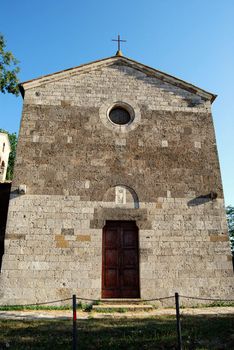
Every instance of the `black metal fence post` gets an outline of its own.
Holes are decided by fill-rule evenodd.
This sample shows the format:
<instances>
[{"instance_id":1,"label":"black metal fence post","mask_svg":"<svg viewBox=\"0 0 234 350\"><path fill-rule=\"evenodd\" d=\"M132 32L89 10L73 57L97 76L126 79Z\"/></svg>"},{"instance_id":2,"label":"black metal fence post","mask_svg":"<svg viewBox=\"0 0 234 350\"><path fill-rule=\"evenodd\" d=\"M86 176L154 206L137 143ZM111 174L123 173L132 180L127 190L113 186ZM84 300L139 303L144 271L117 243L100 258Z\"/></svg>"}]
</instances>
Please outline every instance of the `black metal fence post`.
<instances>
[{"instance_id":1,"label":"black metal fence post","mask_svg":"<svg viewBox=\"0 0 234 350\"><path fill-rule=\"evenodd\" d=\"M73 344L72 348L73 350L77 350L77 327L76 322L77 318L76 307L76 295L73 295L73 299L72 297L73 303L73 339L72 346Z\"/></svg>"},{"instance_id":2,"label":"black metal fence post","mask_svg":"<svg viewBox=\"0 0 234 350\"><path fill-rule=\"evenodd\" d=\"M178 350L182 350L182 340L181 331L180 314L179 298L179 294L177 293L175 293L175 297L176 311L177 330L178 344Z\"/></svg>"}]
</instances>

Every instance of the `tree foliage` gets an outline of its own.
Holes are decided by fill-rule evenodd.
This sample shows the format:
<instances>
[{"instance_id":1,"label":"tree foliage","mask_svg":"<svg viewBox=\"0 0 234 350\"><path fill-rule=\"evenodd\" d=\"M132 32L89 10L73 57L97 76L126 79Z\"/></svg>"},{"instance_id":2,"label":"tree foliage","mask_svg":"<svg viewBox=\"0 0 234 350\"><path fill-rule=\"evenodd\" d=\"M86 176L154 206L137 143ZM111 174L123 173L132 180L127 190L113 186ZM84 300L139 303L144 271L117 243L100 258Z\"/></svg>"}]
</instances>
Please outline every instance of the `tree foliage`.
<instances>
[{"instance_id":1,"label":"tree foliage","mask_svg":"<svg viewBox=\"0 0 234 350\"><path fill-rule=\"evenodd\" d=\"M19 72L19 67L17 66L18 62L10 51L6 51L6 44L3 36L0 32L0 92L5 93L7 92L12 94L17 95L19 94L19 90L18 85L19 81L17 75Z\"/></svg>"},{"instance_id":2,"label":"tree foliage","mask_svg":"<svg viewBox=\"0 0 234 350\"><path fill-rule=\"evenodd\" d=\"M18 141L16 133L10 133L7 131L3 129L0 129L0 133L1 132L8 134L9 139L11 148L11 151L9 155L8 167L7 169L6 180L12 180L13 176L14 166L16 154L17 141Z\"/></svg>"},{"instance_id":3,"label":"tree foliage","mask_svg":"<svg viewBox=\"0 0 234 350\"><path fill-rule=\"evenodd\" d=\"M231 247L233 255L234 255L234 207L230 206L229 205L226 209L227 219L229 234L230 237Z\"/></svg>"}]
</instances>

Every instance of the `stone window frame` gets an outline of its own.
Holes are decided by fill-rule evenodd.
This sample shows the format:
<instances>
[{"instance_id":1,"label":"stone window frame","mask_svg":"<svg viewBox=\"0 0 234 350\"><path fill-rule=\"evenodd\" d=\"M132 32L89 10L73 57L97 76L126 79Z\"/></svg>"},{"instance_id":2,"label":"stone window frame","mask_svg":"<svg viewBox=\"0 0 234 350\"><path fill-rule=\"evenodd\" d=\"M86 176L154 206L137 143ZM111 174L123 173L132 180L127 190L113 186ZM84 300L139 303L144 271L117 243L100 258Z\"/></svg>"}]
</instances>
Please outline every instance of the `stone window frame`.
<instances>
[{"instance_id":1,"label":"stone window frame","mask_svg":"<svg viewBox=\"0 0 234 350\"><path fill-rule=\"evenodd\" d=\"M113 101L114 100L109 100L102 104L101 108L100 106L99 114L101 121L104 125L106 127L110 130L121 133L126 133L133 130L140 124L141 116L140 109L136 103L134 101L118 99L119 100ZM123 125L119 125L112 122L109 117L109 112L116 107L120 107L125 109L129 112L131 119L129 123Z\"/></svg>"}]
</instances>

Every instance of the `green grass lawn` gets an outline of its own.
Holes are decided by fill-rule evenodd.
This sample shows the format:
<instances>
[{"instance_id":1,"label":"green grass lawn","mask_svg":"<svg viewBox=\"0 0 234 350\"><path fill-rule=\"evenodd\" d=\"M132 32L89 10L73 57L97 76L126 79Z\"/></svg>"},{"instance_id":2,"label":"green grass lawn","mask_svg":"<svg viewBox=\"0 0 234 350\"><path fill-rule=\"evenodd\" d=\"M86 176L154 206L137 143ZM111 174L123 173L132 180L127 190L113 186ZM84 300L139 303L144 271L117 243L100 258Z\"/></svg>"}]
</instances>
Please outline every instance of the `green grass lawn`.
<instances>
[{"instance_id":1,"label":"green grass lawn","mask_svg":"<svg viewBox=\"0 0 234 350\"><path fill-rule=\"evenodd\" d=\"M118 319L98 319L78 320L78 350L101 349L105 350L109 349L113 350L126 349L131 350L142 349L176 349L177 339L175 318L171 316L164 316L141 319L128 319L124 318ZM0 349L13 349L17 350L40 349L51 349L61 350L72 349L72 321L66 320L44 320L26 321L16 320L0 320ZM182 316L182 332L184 349L210 349L214 350L219 349L226 349L230 350L234 349L234 315L228 315L224 316Z\"/></svg>"}]
</instances>

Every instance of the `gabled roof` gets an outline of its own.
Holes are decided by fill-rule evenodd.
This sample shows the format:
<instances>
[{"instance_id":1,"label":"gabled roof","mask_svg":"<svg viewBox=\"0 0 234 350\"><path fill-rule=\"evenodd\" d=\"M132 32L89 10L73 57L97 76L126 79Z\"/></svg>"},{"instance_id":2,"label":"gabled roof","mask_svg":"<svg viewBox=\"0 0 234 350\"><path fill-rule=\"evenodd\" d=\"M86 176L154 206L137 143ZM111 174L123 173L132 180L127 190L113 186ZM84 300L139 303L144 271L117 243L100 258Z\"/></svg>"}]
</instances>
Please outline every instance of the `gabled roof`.
<instances>
[{"instance_id":1,"label":"gabled roof","mask_svg":"<svg viewBox=\"0 0 234 350\"><path fill-rule=\"evenodd\" d=\"M166 73L145 65L126 57L122 56L114 56L95 61L75 67L57 72L34 79L20 83L19 86L22 96L24 96L24 92L25 90L39 86L43 84L53 82L79 74L88 72L104 66L108 66L116 63L126 65L131 67L148 75L156 78L190 92L198 95L213 102L217 96L217 95L204 90L192 84L170 75Z\"/></svg>"}]
</instances>

